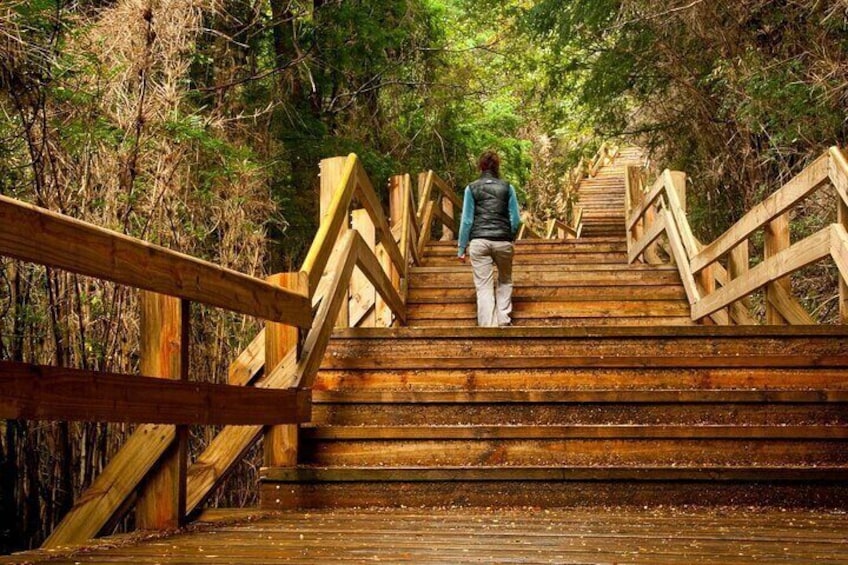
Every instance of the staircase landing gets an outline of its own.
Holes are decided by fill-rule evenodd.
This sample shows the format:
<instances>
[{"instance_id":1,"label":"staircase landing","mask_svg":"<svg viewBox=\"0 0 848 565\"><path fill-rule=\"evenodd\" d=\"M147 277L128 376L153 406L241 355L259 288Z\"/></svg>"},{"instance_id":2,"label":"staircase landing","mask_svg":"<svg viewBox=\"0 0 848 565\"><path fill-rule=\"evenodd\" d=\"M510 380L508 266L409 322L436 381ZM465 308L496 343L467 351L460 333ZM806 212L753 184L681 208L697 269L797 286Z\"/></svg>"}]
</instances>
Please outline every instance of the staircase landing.
<instances>
[{"instance_id":1,"label":"staircase landing","mask_svg":"<svg viewBox=\"0 0 848 565\"><path fill-rule=\"evenodd\" d=\"M106 538L97 549L80 550L64 556L51 553L50 565L121 563L152 564L236 563L240 564L370 562L397 563L597 563L690 564L848 563L848 545L845 541L848 517L842 512L725 509L721 508L667 508L641 509L593 507L572 509L499 509L461 508L292 511L268 516L248 522L196 526L176 536L151 538L140 543L127 543L128 538ZM47 552L36 552L0 563L44 563Z\"/></svg>"}]
</instances>

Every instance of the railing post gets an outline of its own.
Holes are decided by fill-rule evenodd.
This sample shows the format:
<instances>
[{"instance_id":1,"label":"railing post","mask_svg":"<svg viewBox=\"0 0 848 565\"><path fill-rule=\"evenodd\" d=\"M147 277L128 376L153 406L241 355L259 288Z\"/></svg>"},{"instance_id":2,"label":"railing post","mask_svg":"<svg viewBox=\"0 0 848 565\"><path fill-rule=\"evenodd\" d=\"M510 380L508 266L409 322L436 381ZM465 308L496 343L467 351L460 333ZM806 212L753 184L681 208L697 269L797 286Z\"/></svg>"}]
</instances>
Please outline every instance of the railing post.
<instances>
[{"instance_id":1,"label":"railing post","mask_svg":"<svg viewBox=\"0 0 848 565\"><path fill-rule=\"evenodd\" d=\"M750 269L748 240L746 239L730 251L728 261L728 283L734 279L745 275ZM730 312L734 313L739 309L745 309L746 307L742 301L737 301L731 305Z\"/></svg>"},{"instance_id":2,"label":"railing post","mask_svg":"<svg viewBox=\"0 0 848 565\"><path fill-rule=\"evenodd\" d=\"M394 232L398 232L400 251L406 261L408 257L408 249L403 249L402 232L404 205L404 187L406 175L396 175L389 178L389 222ZM389 275L392 285L405 300L401 287L401 281L402 275L394 265L386 252L378 245L378 259ZM377 296L376 309L377 327L388 327L392 325L392 312L381 297Z\"/></svg>"},{"instance_id":3,"label":"railing post","mask_svg":"<svg viewBox=\"0 0 848 565\"><path fill-rule=\"evenodd\" d=\"M298 443L298 436L299 426L295 424L270 426L266 431L264 437L264 465L270 467L292 467L297 465ZM273 371L292 349L299 347L299 330L295 327L273 322L267 322L265 330L265 370L267 374ZM308 282L304 272L290 272L272 275L267 279L269 283L308 294Z\"/></svg>"},{"instance_id":4,"label":"railing post","mask_svg":"<svg viewBox=\"0 0 848 565\"><path fill-rule=\"evenodd\" d=\"M764 260L769 259L781 251L790 247L789 214L785 213L765 225ZM791 294L790 277L784 277L766 285L765 297L766 315L766 324L773 325L785 325L787 322L778 309L773 304L772 295L779 291L780 286L787 294Z\"/></svg>"},{"instance_id":5,"label":"railing post","mask_svg":"<svg viewBox=\"0 0 848 565\"><path fill-rule=\"evenodd\" d=\"M374 327L376 323L375 307L377 294L376 289L359 269L355 269L352 274L349 289L349 320L350 326ZM366 209L358 209L351 212L352 229L358 232L370 249L376 254L376 237L374 223Z\"/></svg>"},{"instance_id":6,"label":"railing post","mask_svg":"<svg viewBox=\"0 0 848 565\"><path fill-rule=\"evenodd\" d=\"M425 193L426 181L428 173L426 172L420 172L417 179L416 196L415 201L416 207L415 211L419 216L423 213L424 199L428 196Z\"/></svg>"},{"instance_id":7,"label":"railing post","mask_svg":"<svg viewBox=\"0 0 848 565\"><path fill-rule=\"evenodd\" d=\"M842 324L848 324L848 281L839 275L839 304L840 320ZM848 230L848 207L841 198L837 198L838 205L837 218L838 223Z\"/></svg>"},{"instance_id":8,"label":"railing post","mask_svg":"<svg viewBox=\"0 0 848 565\"><path fill-rule=\"evenodd\" d=\"M444 213L453 218L454 217L454 208L453 201L449 198L442 196L441 199L441 206ZM445 225L444 224L441 238L439 239L442 241L450 241L456 239L456 235L452 227Z\"/></svg>"},{"instance_id":9,"label":"railing post","mask_svg":"<svg viewBox=\"0 0 848 565\"><path fill-rule=\"evenodd\" d=\"M628 226L631 216L634 203L638 201L634 196L634 190L636 189L635 166L626 165L624 169L625 173L624 177L625 183L625 221ZM626 234L626 244L628 255L632 247L634 240L632 229L627 229Z\"/></svg>"},{"instance_id":10,"label":"railing post","mask_svg":"<svg viewBox=\"0 0 848 565\"><path fill-rule=\"evenodd\" d=\"M345 163L347 158L345 157L334 157L321 160L320 165L320 222L323 223L328 212L335 191L339 188ZM337 328L345 328L349 327L349 309L346 307L342 307L336 325ZM349 223L339 231L339 240L343 236L349 227Z\"/></svg>"},{"instance_id":11,"label":"railing post","mask_svg":"<svg viewBox=\"0 0 848 565\"><path fill-rule=\"evenodd\" d=\"M141 338L140 357L140 373L145 376L184 380L188 379L189 339L189 301L148 291L141 291L139 297L141 310L140 321ZM136 507L136 526L140 529L167 529L179 527L184 522L186 511L186 483L188 426L176 426L176 438L146 479L140 492Z\"/></svg>"}]
</instances>

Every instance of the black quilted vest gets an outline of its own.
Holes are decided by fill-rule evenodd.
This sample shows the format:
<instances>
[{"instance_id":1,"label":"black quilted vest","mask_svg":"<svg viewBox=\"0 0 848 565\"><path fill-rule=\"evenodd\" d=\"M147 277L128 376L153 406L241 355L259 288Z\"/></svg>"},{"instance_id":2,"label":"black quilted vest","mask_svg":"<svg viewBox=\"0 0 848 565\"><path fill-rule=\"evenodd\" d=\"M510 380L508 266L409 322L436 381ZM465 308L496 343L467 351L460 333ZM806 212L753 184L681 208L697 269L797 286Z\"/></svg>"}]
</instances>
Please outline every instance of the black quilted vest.
<instances>
[{"instance_id":1,"label":"black quilted vest","mask_svg":"<svg viewBox=\"0 0 848 565\"><path fill-rule=\"evenodd\" d=\"M510 185L506 182L493 176L489 172L484 172L482 177L469 185L475 202L474 217L469 239L485 239L495 241L512 241L513 237L510 220L509 211Z\"/></svg>"}]
</instances>

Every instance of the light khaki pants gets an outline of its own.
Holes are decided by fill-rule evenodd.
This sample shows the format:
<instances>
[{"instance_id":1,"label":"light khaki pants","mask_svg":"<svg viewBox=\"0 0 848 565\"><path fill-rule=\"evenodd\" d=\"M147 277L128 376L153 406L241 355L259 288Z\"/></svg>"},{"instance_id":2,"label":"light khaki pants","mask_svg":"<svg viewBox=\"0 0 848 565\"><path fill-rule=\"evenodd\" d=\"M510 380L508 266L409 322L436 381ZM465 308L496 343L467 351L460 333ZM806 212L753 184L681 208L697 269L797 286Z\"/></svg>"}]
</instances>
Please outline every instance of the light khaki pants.
<instances>
[{"instance_id":1,"label":"light khaki pants","mask_svg":"<svg viewBox=\"0 0 848 565\"><path fill-rule=\"evenodd\" d=\"M513 281L512 280L512 266L514 247L512 242L504 241L492 241L484 239L473 239L469 244L468 250L472 267L477 299L477 317L479 326L488 327L506 326L511 323ZM496 264L498 271L497 286L495 290L493 269Z\"/></svg>"}]
</instances>

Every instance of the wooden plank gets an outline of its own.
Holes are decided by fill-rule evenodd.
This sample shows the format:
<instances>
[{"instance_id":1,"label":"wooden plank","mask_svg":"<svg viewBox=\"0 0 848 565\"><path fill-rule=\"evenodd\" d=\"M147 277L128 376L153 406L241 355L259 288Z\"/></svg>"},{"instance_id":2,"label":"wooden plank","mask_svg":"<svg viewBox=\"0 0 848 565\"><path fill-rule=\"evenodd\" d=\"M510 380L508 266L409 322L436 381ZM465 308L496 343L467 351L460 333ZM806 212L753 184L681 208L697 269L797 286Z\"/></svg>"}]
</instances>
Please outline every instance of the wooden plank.
<instances>
[{"instance_id":1,"label":"wooden plank","mask_svg":"<svg viewBox=\"0 0 848 565\"><path fill-rule=\"evenodd\" d=\"M681 193L685 199L686 187L686 177L685 173L676 171L664 170L663 175L666 189L664 194L670 211L687 254L688 262L700 251L701 244L695 239L693 234L685 212L685 201L681 202L680 197Z\"/></svg>"},{"instance_id":2,"label":"wooden plank","mask_svg":"<svg viewBox=\"0 0 848 565\"><path fill-rule=\"evenodd\" d=\"M306 338L301 356L295 368L285 367L278 367L260 382L274 382L277 388L309 388L321 364L327 344L334 328L327 320L336 318L338 312L347 301L347 286L356 261L355 247L357 232L349 231L343 235L339 243L338 263L333 268L333 276L314 319L312 328Z\"/></svg>"},{"instance_id":3,"label":"wooden plank","mask_svg":"<svg viewBox=\"0 0 848 565\"><path fill-rule=\"evenodd\" d=\"M189 367L189 304L181 299L149 292L142 292L139 297L140 309L140 371L143 375L157 378L177 380L187 384ZM135 511L137 529L167 529L180 527L185 521L185 479L187 459L188 432L186 425L178 425L175 431L175 440L146 477L140 489Z\"/></svg>"},{"instance_id":4,"label":"wooden plank","mask_svg":"<svg viewBox=\"0 0 848 565\"><path fill-rule=\"evenodd\" d=\"M789 212L783 214L766 224L764 232L764 256L765 260L790 247ZM788 322L775 305L780 303L780 298L784 295L789 296L791 292L791 283L789 277L782 277L767 284L765 289L766 299L766 323L770 325L780 325ZM782 292L780 296L770 296L778 291L778 286Z\"/></svg>"},{"instance_id":5,"label":"wooden plank","mask_svg":"<svg viewBox=\"0 0 848 565\"><path fill-rule=\"evenodd\" d=\"M139 426L84 493L75 502L71 509L42 545L44 549L82 542L95 537L134 492L149 471L172 444L176 437L175 426L167 425L148 425Z\"/></svg>"},{"instance_id":6,"label":"wooden plank","mask_svg":"<svg viewBox=\"0 0 848 565\"><path fill-rule=\"evenodd\" d=\"M590 318L596 317L665 316L686 316L690 314L689 304L684 300L620 300L552 301L514 302L512 317L516 320L531 318L545 318L581 317ZM411 303L407 305L407 312L410 319L420 320L425 318L446 320L476 317L476 301L464 301L462 302L434 303Z\"/></svg>"},{"instance_id":7,"label":"wooden plank","mask_svg":"<svg viewBox=\"0 0 848 565\"><path fill-rule=\"evenodd\" d=\"M431 231L435 208L433 201L427 201L424 206L423 222L421 224L421 231L417 245L418 252L419 256L423 255L425 247L429 242L431 238Z\"/></svg>"},{"instance_id":8,"label":"wooden plank","mask_svg":"<svg viewBox=\"0 0 848 565\"><path fill-rule=\"evenodd\" d=\"M566 439L543 440L523 439L398 441L390 440L328 441L312 445L304 457L305 462L316 465L363 465L408 466L427 461L429 465L448 466L490 466L507 463L511 465L567 466L616 465L650 466L678 464L683 460L694 466L810 466L815 465L848 467L848 450L844 450L845 442L838 439L800 442L792 439L678 439L671 441L664 439Z\"/></svg>"},{"instance_id":9,"label":"wooden plank","mask_svg":"<svg viewBox=\"0 0 848 565\"><path fill-rule=\"evenodd\" d=\"M574 237L576 238L580 238L582 232L583 226L583 207L579 206L574 206L572 209L573 213Z\"/></svg>"},{"instance_id":10,"label":"wooden plank","mask_svg":"<svg viewBox=\"0 0 848 565\"><path fill-rule=\"evenodd\" d=\"M628 262L632 264L643 254L646 248L656 241L666 229L666 215L660 215L656 221L654 221L647 233L643 234L638 241L634 242L628 256Z\"/></svg>"},{"instance_id":11,"label":"wooden plank","mask_svg":"<svg viewBox=\"0 0 848 565\"><path fill-rule=\"evenodd\" d=\"M382 206L374 190L371 182L361 163L357 161L357 185L358 189L356 193L362 205L368 212L374 224L377 242L382 244L397 268L403 267L403 256L391 232L390 227L383 211Z\"/></svg>"},{"instance_id":12,"label":"wooden plank","mask_svg":"<svg viewBox=\"0 0 848 565\"><path fill-rule=\"evenodd\" d=\"M666 189L664 184L665 180L664 175L660 175L655 181L650 191L646 194L641 202L636 203L636 208L627 221L626 228L632 230L637 223L642 218L649 208L651 208Z\"/></svg>"},{"instance_id":13,"label":"wooden plank","mask_svg":"<svg viewBox=\"0 0 848 565\"><path fill-rule=\"evenodd\" d=\"M829 177L840 197L837 203L837 224L848 230L848 160L842 150L837 147L831 147L829 151L830 158L829 171ZM839 307L841 323L848 324L848 277L845 270L840 269L839 284ZM840 249L842 245L840 232L834 238L834 259L839 255L842 262Z\"/></svg>"},{"instance_id":14,"label":"wooden plank","mask_svg":"<svg viewBox=\"0 0 848 565\"><path fill-rule=\"evenodd\" d=\"M830 253L840 273L840 288L844 288L843 286L848 278L848 231L845 226L839 224L831 226L831 246ZM848 318L848 304L845 304L844 296L848 295L848 292L842 293L840 295L842 309L841 307L840 314L844 324Z\"/></svg>"},{"instance_id":15,"label":"wooden plank","mask_svg":"<svg viewBox=\"0 0 848 565\"><path fill-rule=\"evenodd\" d=\"M786 320L789 324L800 325L815 325L816 322L798 301L786 291L785 287L779 285L772 288L766 297L769 302L778 312L781 318Z\"/></svg>"},{"instance_id":16,"label":"wooden plank","mask_svg":"<svg viewBox=\"0 0 848 565\"><path fill-rule=\"evenodd\" d=\"M268 424L298 421L296 414L301 414L302 399L292 391L260 390L248 387L194 382L188 383L148 377L0 361L0 419L19 419L140 423L217 425L242 424Z\"/></svg>"},{"instance_id":17,"label":"wooden plank","mask_svg":"<svg viewBox=\"0 0 848 565\"><path fill-rule=\"evenodd\" d=\"M399 245L403 260L403 266L399 268L394 265L384 248L380 245L377 246L377 257L384 271L388 273L393 287L404 297L405 293L402 288L402 282L406 277L405 271L409 261L409 250L404 246L408 244L408 237L404 240L403 231L409 227L404 225L404 209L405 183L409 175L396 175L389 178L389 220L392 227L393 236ZM376 299L376 326L381 327L388 327L392 325L393 321L391 310L382 297L378 295Z\"/></svg>"},{"instance_id":18,"label":"wooden plank","mask_svg":"<svg viewBox=\"0 0 848 565\"><path fill-rule=\"evenodd\" d=\"M383 270L377 259L365 241L358 234L354 238L355 242L354 247L356 258L356 264L365 276L402 323L406 323L406 307L402 299L392 285L391 281Z\"/></svg>"},{"instance_id":19,"label":"wooden plank","mask_svg":"<svg viewBox=\"0 0 848 565\"><path fill-rule=\"evenodd\" d=\"M407 390L458 391L579 389L602 389L623 388L644 389L668 387L673 381L675 389L731 389L735 388L790 389L848 389L848 371L838 368L781 368L777 367L719 368L652 367L634 368L591 368L569 367L538 369L521 368L435 369L427 371L389 367L375 367L370 369L361 368L339 369L322 368L314 384L314 390L340 392L374 390ZM735 423L740 424L748 421L746 416Z\"/></svg>"},{"instance_id":20,"label":"wooden plank","mask_svg":"<svg viewBox=\"0 0 848 565\"><path fill-rule=\"evenodd\" d=\"M417 223L420 227L424 225L424 221L427 203L430 202L431 195L434 182L433 178L435 173L431 170L424 173L419 174L418 181L418 196L419 200L416 214L417 218Z\"/></svg>"},{"instance_id":21,"label":"wooden plank","mask_svg":"<svg viewBox=\"0 0 848 565\"><path fill-rule=\"evenodd\" d=\"M245 385L250 383L263 371L265 363L265 330L261 329L251 342L230 365L228 369L228 383L231 385Z\"/></svg>"},{"instance_id":22,"label":"wooden plank","mask_svg":"<svg viewBox=\"0 0 848 565\"><path fill-rule=\"evenodd\" d=\"M311 426L304 429L304 435L311 441L376 440L416 440L449 439L463 440L508 439L705 439L848 439L848 427L837 425L790 425L784 426L728 425L576 425L505 425L482 426L459 425L420 426L410 425L384 426Z\"/></svg>"},{"instance_id":23,"label":"wooden plank","mask_svg":"<svg viewBox=\"0 0 848 565\"><path fill-rule=\"evenodd\" d=\"M612 389L608 390L552 390L530 391L350 391L343 392L317 391L313 393L315 403L354 404L368 403L391 404L447 404L451 403L496 404L519 404L534 403L573 404L586 403L609 404L629 403L636 404L673 404L684 403L699 404L736 403L759 404L763 403L784 404L848 404L848 390L736 390L732 389L688 390L649 389L639 390Z\"/></svg>"},{"instance_id":24,"label":"wooden plank","mask_svg":"<svg viewBox=\"0 0 848 565\"><path fill-rule=\"evenodd\" d=\"M452 208L460 210L462 209L462 202L452 187L447 184L439 175L432 171L434 185L441 191L441 193L449 199L452 204Z\"/></svg>"},{"instance_id":25,"label":"wooden plank","mask_svg":"<svg viewBox=\"0 0 848 565\"><path fill-rule=\"evenodd\" d=\"M838 194L839 195L843 205L848 206L848 159L840 148L836 147L831 147L828 152L829 159L828 168L828 175Z\"/></svg>"},{"instance_id":26,"label":"wooden plank","mask_svg":"<svg viewBox=\"0 0 848 565\"><path fill-rule=\"evenodd\" d=\"M350 299L348 307L349 311L350 327L374 327L376 320L376 307L377 291L366 275L355 269L352 274L349 293ZM351 211L352 229L358 233L363 243L372 255L376 253L376 237L374 224L367 210L360 209Z\"/></svg>"},{"instance_id":27,"label":"wooden plank","mask_svg":"<svg viewBox=\"0 0 848 565\"><path fill-rule=\"evenodd\" d=\"M452 200L443 198L441 209L444 227L441 240L446 241L456 241L459 227L459 221L457 215L456 209Z\"/></svg>"},{"instance_id":28,"label":"wooden plank","mask_svg":"<svg viewBox=\"0 0 848 565\"><path fill-rule=\"evenodd\" d=\"M550 343L561 344L574 341L578 338L596 340L591 347L607 343L621 344L624 338L646 340L677 338L680 344L700 340L720 340L739 345L761 339L776 340L824 340L817 343L840 343L842 339L848 338L848 327L822 325L802 328L787 326L715 327L702 327L672 328L660 327L646 328L624 327L598 328L572 328L560 327L538 328L517 327L495 331L490 328L455 329L450 327L434 328L424 328L412 327L344 330L336 332L334 343L359 343L366 344L375 340L395 339L399 345L427 341L441 340L446 344L456 343L456 339L471 340L487 339L497 348L504 344L516 345L519 339L524 339L521 345L540 346L547 349ZM475 341L473 349L484 341ZM815 342L804 341L805 347Z\"/></svg>"},{"instance_id":29,"label":"wooden plank","mask_svg":"<svg viewBox=\"0 0 848 565\"><path fill-rule=\"evenodd\" d=\"M336 160L322 160L322 184L326 182L328 186L334 185L338 187L330 203L325 217L321 223L301 269L308 277L309 282L310 296L314 295L337 241L338 236L347 226L349 219L348 209L356 186L356 174L357 156L351 153L344 162L344 169L340 172L338 183L334 182L335 175L333 172L337 166Z\"/></svg>"},{"instance_id":30,"label":"wooden plank","mask_svg":"<svg viewBox=\"0 0 848 565\"><path fill-rule=\"evenodd\" d=\"M236 462L240 460L250 447L257 440L264 429L262 425L228 425L216 435L207 447L187 469L187 513L193 512L225 478ZM291 377L297 364L297 350L293 348L286 355L283 361L277 365L276 369L263 376L258 386L270 389L279 388L295 380ZM300 391L300 396L304 404L298 408L298 421L309 421L311 412L308 391Z\"/></svg>"},{"instance_id":31,"label":"wooden plank","mask_svg":"<svg viewBox=\"0 0 848 565\"><path fill-rule=\"evenodd\" d=\"M682 283L686 291L688 300L690 305L694 306L702 299L689 266L689 260L672 216L668 210L662 210L661 214L667 227L666 231L673 256L677 264L681 277Z\"/></svg>"},{"instance_id":32,"label":"wooden plank","mask_svg":"<svg viewBox=\"0 0 848 565\"><path fill-rule=\"evenodd\" d=\"M807 265L831 254L831 247L832 231L826 228L771 257L750 270L747 276L730 281L726 286L693 305L692 314L692 320L698 320L748 295L772 281L782 278Z\"/></svg>"},{"instance_id":33,"label":"wooden plank","mask_svg":"<svg viewBox=\"0 0 848 565\"><path fill-rule=\"evenodd\" d=\"M0 361L0 418L6 419L144 423L217 425L290 422L294 416L280 413L298 406L296 396L286 391L263 391L237 386L202 383L183 383L148 377Z\"/></svg>"},{"instance_id":34,"label":"wooden plank","mask_svg":"<svg viewBox=\"0 0 848 565\"><path fill-rule=\"evenodd\" d=\"M295 465L297 461L298 441L298 425L294 424L272 426L266 429L263 440L263 458L266 465L282 466ZM290 351L297 352L299 333L296 329L273 323L267 323L265 330L266 339L265 346L265 357L269 372L274 370L283 363ZM309 283L305 275L299 272L281 273L269 277L269 283L295 290L305 290ZM284 412L289 411L281 406L279 411ZM271 424L272 422L266 421L260 423Z\"/></svg>"},{"instance_id":35,"label":"wooden plank","mask_svg":"<svg viewBox=\"0 0 848 565\"><path fill-rule=\"evenodd\" d=\"M773 194L754 207L722 235L701 250L692 260L693 273L699 271L744 241L755 231L787 211L807 196L819 188L827 181L829 160L826 154L820 157Z\"/></svg>"},{"instance_id":36,"label":"wooden plank","mask_svg":"<svg viewBox=\"0 0 848 565\"><path fill-rule=\"evenodd\" d=\"M130 286L297 326L308 327L311 322L311 308L305 296L276 288L256 278L183 254L0 195L0 254Z\"/></svg>"},{"instance_id":37,"label":"wooden plank","mask_svg":"<svg viewBox=\"0 0 848 565\"><path fill-rule=\"evenodd\" d=\"M840 256L840 262L844 264L845 260L846 247L846 243L845 235L848 228L848 206L843 203L838 203L838 225L842 230L834 229L834 233L832 249L832 256ZM844 267L839 268L839 303L840 321L844 324L848 324L848 276Z\"/></svg>"},{"instance_id":38,"label":"wooden plank","mask_svg":"<svg viewBox=\"0 0 848 565\"><path fill-rule=\"evenodd\" d=\"M546 467L542 466L482 466L453 468L437 467L377 467L351 466L342 468L313 466L299 469L275 468L263 468L260 473L262 480L269 482L320 482L324 483L364 481L389 483L393 482L522 481L557 481L602 480L620 481L633 480L654 481L683 480L734 481L843 481L848 479L848 469L843 467L803 468L777 468L741 466L720 468L707 468L696 466L642 466L638 467L618 466L595 467L573 466Z\"/></svg>"},{"instance_id":39,"label":"wooden plank","mask_svg":"<svg viewBox=\"0 0 848 565\"><path fill-rule=\"evenodd\" d=\"M725 280L721 282L722 286L726 286L729 281L744 276L748 271L750 267L749 250L749 242L746 240L741 243L730 250L728 261L728 268ZM737 324L755 324L756 320L750 315L749 309L744 299L741 301L736 301L731 304L730 313Z\"/></svg>"},{"instance_id":40,"label":"wooden plank","mask_svg":"<svg viewBox=\"0 0 848 565\"><path fill-rule=\"evenodd\" d=\"M715 470L717 485L709 485L710 470L657 468L638 471L617 468L599 470L597 478L606 481L592 488L591 468L571 468L560 471L524 467L526 483L520 474L486 469L465 473L440 469L427 480L425 471L409 469L411 480L403 481L404 468L369 471L358 467L350 470L316 469L285 478L307 509L270 513L264 518L224 524L212 524L170 537L135 540L117 536L91 547L59 552L28 552L15 557L19 563L157 563L167 549L167 560L177 563L223 560L248 565L278 560L300 564L378 561L442 564L469 563L635 563L666 564L843 563L848 555L844 540L846 519L839 509L845 498L823 472L810 471L809 480L825 479L827 487L811 489L803 487L803 469L793 473L764 468L760 473L766 481L791 481L794 485L755 485L757 469ZM814 498L827 504L825 509L788 508L776 501L806 502L813 507ZM280 484L268 483L262 487L270 508ZM382 498L395 508L336 508L340 505L369 506ZM313 508L326 493L336 501L335 508ZM768 508L749 508L756 500L769 500ZM327 489L318 491L310 482L328 482ZM730 508L721 502L734 499L745 503ZM835 479L844 479L844 469L834 468ZM462 500L477 506L450 504ZM750 483L741 488L733 481Z\"/></svg>"},{"instance_id":41,"label":"wooden plank","mask_svg":"<svg viewBox=\"0 0 848 565\"><path fill-rule=\"evenodd\" d=\"M455 219L445 211L445 205L450 203L443 199L434 201L434 218L436 219L444 226L442 240L444 240L444 234L449 232L450 236L447 240L454 240L452 226L455 226Z\"/></svg>"},{"instance_id":42,"label":"wooden plank","mask_svg":"<svg viewBox=\"0 0 848 565\"><path fill-rule=\"evenodd\" d=\"M403 279L408 279L409 265L412 260L411 253L411 240L417 243L417 239L412 237L411 232L413 220L412 219L412 210L413 206L411 190L411 180L408 184L409 175L401 177L391 177L400 183L399 189L401 193L401 208L400 215L401 225L400 246L404 259L404 264L399 270L399 276Z\"/></svg>"}]
</instances>

